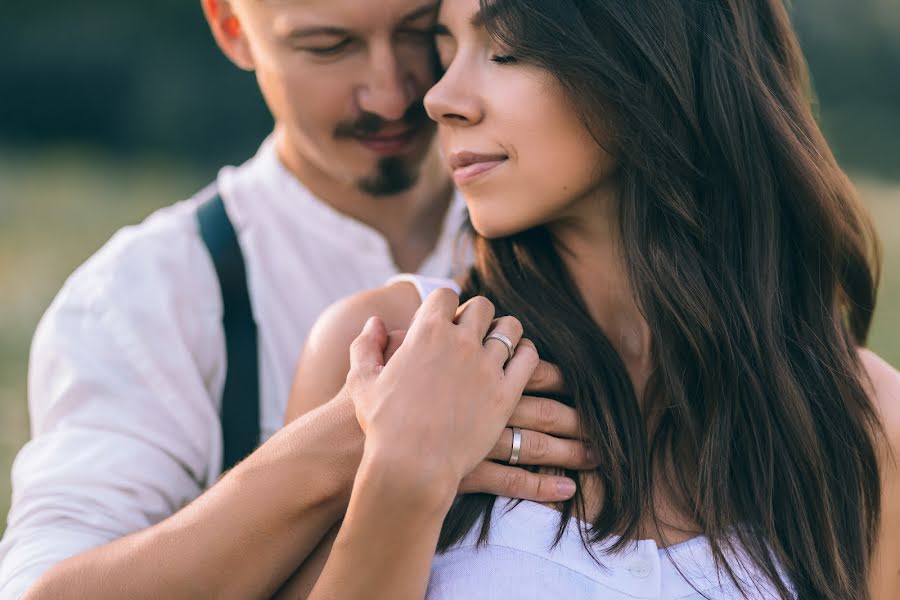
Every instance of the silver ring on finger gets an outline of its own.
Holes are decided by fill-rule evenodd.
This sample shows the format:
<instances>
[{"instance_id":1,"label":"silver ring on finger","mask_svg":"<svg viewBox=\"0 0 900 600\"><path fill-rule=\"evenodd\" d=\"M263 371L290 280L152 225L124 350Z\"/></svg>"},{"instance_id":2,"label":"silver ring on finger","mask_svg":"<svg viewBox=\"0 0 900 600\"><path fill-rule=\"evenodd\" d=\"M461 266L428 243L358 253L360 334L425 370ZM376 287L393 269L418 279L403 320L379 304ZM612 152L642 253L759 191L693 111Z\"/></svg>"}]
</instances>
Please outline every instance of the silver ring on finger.
<instances>
[{"instance_id":1,"label":"silver ring on finger","mask_svg":"<svg viewBox=\"0 0 900 600\"><path fill-rule=\"evenodd\" d=\"M517 427L512 427L512 441L511 454L507 465L513 466L518 464L520 456L522 439L522 434L521 429Z\"/></svg>"},{"instance_id":2,"label":"silver ring on finger","mask_svg":"<svg viewBox=\"0 0 900 600\"><path fill-rule=\"evenodd\" d=\"M484 341L485 344L488 340L495 340L499 341L505 345L508 351L508 355L507 362L513 358L514 352L514 346L511 340L506 336L497 332L489 334Z\"/></svg>"}]
</instances>

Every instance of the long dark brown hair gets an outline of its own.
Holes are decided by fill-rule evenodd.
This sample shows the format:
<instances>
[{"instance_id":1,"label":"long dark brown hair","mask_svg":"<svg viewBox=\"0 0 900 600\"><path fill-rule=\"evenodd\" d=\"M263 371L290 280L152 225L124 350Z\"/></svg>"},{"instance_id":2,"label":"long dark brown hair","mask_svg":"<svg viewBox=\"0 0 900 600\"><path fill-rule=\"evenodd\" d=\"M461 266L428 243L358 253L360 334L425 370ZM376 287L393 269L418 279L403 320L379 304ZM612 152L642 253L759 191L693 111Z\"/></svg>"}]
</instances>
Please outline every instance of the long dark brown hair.
<instances>
[{"instance_id":1,"label":"long dark brown hair","mask_svg":"<svg viewBox=\"0 0 900 600\"><path fill-rule=\"evenodd\" d=\"M475 263L463 296L486 295L504 313L518 316L543 358L560 365L585 434L602 465L596 471L604 490L602 509L584 543L622 536L614 551L637 539L643 518L663 529L657 505L659 477L683 513L700 525L718 563L746 593L731 552L741 551L785 598L868 598L867 580L880 514L880 484L876 446L881 427L865 386L857 348L865 343L875 305L879 256L877 238L849 180L839 168L814 119L807 70L784 4L778 0L481 0L487 31L519 61L539 66L554 74L589 131L620 162L618 217L633 293L652 334L652 374L640 403L618 352L591 317L560 256L560 249L547 226L490 241L475 235ZM481 541L487 540L494 497L474 495L459 498L447 518L439 545L440 552L457 542L481 521ZM581 493L564 505L557 543L572 515L586 519Z\"/></svg>"}]
</instances>

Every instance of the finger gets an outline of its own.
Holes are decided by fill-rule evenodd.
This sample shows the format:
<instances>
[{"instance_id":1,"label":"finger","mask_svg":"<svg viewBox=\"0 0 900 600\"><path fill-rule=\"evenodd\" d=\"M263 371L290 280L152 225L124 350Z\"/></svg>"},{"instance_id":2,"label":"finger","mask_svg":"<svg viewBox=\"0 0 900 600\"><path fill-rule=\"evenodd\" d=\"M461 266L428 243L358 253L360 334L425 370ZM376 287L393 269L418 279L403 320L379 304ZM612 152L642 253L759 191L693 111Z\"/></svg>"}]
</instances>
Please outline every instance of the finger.
<instances>
[{"instance_id":1,"label":"finger","mask_svg":"<svg viewBox=\"0 0 900 600\"><path fill-rule=\"evenodd\" d=\"M595 470L599 465L596 460L590 460L588 447L582 441L558 438L543 433L522 429L521 434L521 446L518 464L533 466L550 466L572 470ZM512 428L506 428L495 446L486 458L507 463L510 459L512 447Z\"/></svg>"},{"instance_id":2,"label":"finger","mask_svg":"<svg viewBox=\"0 0 900 600\"><path fill-rule=\"evenodd\" d=\"M487 354L500 365L503 366L511 359L511 353L508 347L503 341L489 337L494 334L498 334L506 337L512 343L512 353L514 353L516 348L520 341L523 333L523 327L519 320L514 317L509 316L505 316L494 321L483 343Z\"/></svg>"},{"instance_id":3,"label":"finger","mask_svg":"<svg viewBox=\"0 0 900 600\"><path fill-rule=\"evenodd\" d=\"M562 372L556 365L541 360L538 366L533 373L526 387L527 391L534 394L544 394L563 395L566 393Z\"/></svg>"},{"instance_id":4,"label":"finger","mask_svg":"<svg viewBox=\"0 0 900 600\"><path fill-rule=\"evenodd\" d=\"M533 373L539 362L539 359L535 345L528 338L522 338L516 346L514 356L506 364L504 370L504 379L507 385L511 386L510 392L515 394L515 402L518 402L526 385Z\"/></svg>"},{"instance_id":5,"label":"finger","mask_svg":"<svg viewBox=\"0 0 900 600\"><path fill-rule=\"evenodd\" d=\"M441 322L453 323L459 304L459 298L455 291L448 288L439 288L430 293L416 312L414 316L410 331L417 329L430 320L435 319Z\"/></svg>"},{"instance_id":6,"label":"finger","mask_svg":"<svg viewBox=\"0 0 900 600\"><path fill-rule=\"evenodd\" d=\"M553 436L574 439L584 439L579 426L578 414L575 409L560 402L551 399L528 396L522 396L509 421L508 426L542 432Z\"/></svg>"},{"instance_id":7,"label":"finger","mask_svg":"<svg viewBox=\"0 0 900 600\"><path fill-rule=\"evenodd\" d=\"M382 320L377 317L371 317L366 323L361 333L353 342L350 349L351 372L360 373L372 373L384 366L384 352L388 338L385 326Z\"/></svg>"},{"instance_id":8,"label":"finger","mask_svg":"<svg viewBox=\"0 0 900 600\"><path fill-rule=\"evenodd\" d=\"M407 332L406 330L396 330L389 333L386 348L384 352L384 361L386 365L392 357L400 347L405 339Z\"/></svg>"},{"instance_id":9,"label":"finger","mask_svg":"<svg viewBox=\"0 0 900 600\"><path fill-rule=\"evenodd\" d=\"M526 470L485 461L481 463L468 475L462 480L459 489L459 494L483 493L538 502L557 502L569 499L575 494L576 484L572 479L555 475L532 473Z\"/></svg>"},{"instance_id":10,"label":"finger","mask_svg":"<svg viewBox=\"0 0 900 600\"><path fill-rule=\"evenodd\" d=\"M491 325L495 315L495 306L491 301L482 296L477 296L470 299L461 306L457 314L455 322L462 327L469 329L477 336L479 340L483 340Z\"/></svg>"}]
</instances>

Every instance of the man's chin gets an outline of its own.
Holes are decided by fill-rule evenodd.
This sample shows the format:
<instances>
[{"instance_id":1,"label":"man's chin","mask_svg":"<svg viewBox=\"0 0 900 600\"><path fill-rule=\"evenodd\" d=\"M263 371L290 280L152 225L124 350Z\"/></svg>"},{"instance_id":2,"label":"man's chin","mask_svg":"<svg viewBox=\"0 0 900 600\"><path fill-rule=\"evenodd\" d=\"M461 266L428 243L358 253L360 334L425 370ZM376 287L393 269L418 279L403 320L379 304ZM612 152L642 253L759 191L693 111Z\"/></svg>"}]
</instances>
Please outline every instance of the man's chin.
<instances>
[{"instance_id":1,"label":"man's chin","mask_svg":"<svg viewBox=\"0 0 900 600\"><path fill-rule=\"evenodd\" d=\"M423 157L395 156L379 159L374 171L369 175L358 180L357 186L363 193L375 197L387 197L399 195L409 191L414 188L419 178Z\"/></svg>"}]
</instances>

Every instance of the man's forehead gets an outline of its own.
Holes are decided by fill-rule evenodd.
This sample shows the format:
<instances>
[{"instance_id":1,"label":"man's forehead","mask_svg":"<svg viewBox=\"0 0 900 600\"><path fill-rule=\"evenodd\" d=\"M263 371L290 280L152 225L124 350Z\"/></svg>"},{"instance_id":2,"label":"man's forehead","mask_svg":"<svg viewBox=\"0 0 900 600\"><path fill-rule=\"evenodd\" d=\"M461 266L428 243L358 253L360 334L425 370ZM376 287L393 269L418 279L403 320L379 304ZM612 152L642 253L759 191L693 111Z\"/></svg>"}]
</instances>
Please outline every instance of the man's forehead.
<instances>
[{"instance_id":1,"label":"man's forehead","mask_svg":"<svg viewBox=\"0 0 900 600\"><path fill-rule=\"evenodd\" d=\"M440 0L248 0L276 12L283 24L279 29L303 25L311 25L340 28L372 27L397 25L406 21L421 20L436 16L440 5Z\"/></svg>"}]
</instances>

